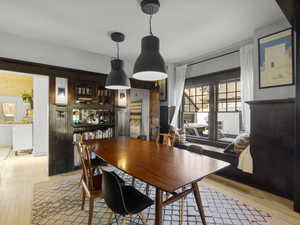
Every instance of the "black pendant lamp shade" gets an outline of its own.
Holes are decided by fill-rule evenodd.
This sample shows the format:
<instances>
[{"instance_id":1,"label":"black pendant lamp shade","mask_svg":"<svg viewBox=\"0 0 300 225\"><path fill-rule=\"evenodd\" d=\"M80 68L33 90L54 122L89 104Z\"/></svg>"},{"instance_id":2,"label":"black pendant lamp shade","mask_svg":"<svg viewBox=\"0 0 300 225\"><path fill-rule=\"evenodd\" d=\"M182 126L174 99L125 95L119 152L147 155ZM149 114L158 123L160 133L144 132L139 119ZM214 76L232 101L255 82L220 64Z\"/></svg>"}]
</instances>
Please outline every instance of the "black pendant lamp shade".
<instances>
[{"instance_id":1,"label":"black pendant lamp shade","mask_svg":"<svg viewBox=\"0 0 300 225\"><path fill-rule=\"evenodd\" d=\"M158 0L142 0L141 5L142 11L146 14L150 15L150 22L149 20L150 28L150 35L143 37L141 44L141 53L137 59L135 63L133 74L133 78L140 80L150 81L154 81L161 80L167 78L166 68L165 63L159 51L159 38L152 34L152 28L151 23L152 19L152 15L158 12L160 5Z\"/></svg>"},{"instance_id":2,"label":"black pendant lamp shade","mask_svg":"<svg viewBox=\"0 0 300 225\"><path fill-rule=\"evenodd\" d=\"M162 57L159 52L159 40L156 36L152 35L148 35L150 36L145 36L142 40L141 50L141 54L140 55L136 61L134 68L133 78L141 80L152 81L160 80L163 79L167 78L165 63Z\"/></svg>"},{"instance_id":3,"label":"black pendant lamp shade","mask_svg":"<svg viewBox=\"0 0 300 225\"><path fill-rule=\"evenodd\" d=\"M117 43L117 51L118 51L117 55L117 59L115 59L111 60L111 71L108 75L106 79L105 89L106 88L115 90L130 89L130 81L125 72L123 69L123 60L119 60L119 48L118 43L122 41L124 41L124 35L121 33L115 32L111 34L111 39Z\"/></svg>"},{"instance_id":4,"label":"black pendant lamp shade","mask_svg":"<svg viewBox=\"0 0 300 225\"><path fill-rule=\"evenodd\" d=\"M109 75L107 77L105 87L108 89L130 89L130 81L123 69L123 61L119 59L115 59L111 60L111 71Z\"/></svg>"}]
</instances>

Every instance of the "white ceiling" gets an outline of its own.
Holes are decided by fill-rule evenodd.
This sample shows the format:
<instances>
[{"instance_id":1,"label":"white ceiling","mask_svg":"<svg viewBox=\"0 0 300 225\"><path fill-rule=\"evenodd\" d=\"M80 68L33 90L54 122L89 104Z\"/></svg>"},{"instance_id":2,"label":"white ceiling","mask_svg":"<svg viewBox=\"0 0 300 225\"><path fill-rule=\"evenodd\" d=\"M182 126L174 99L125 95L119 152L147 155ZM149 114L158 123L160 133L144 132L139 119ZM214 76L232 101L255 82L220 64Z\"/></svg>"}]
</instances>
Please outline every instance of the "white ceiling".
<instances>
[{"instance_id":1,"label":"white ceiling","mask_svg":"<svg viewBox=\"0 0 300 225\"><path fill-rule=\"evenodd\" d=\"M0 32L6 32L39 40L52 42L61 45L111 56L115 56L115 47L108 35L110 31L120 31L126 34L126 40L121 45L121 58L135 59L138 55L140 50L140 39L148 33L148 17L142 13L136 0L25 0L1 0L0 27ZM153 17L153 32L161 39L161 53L168 62L178 62L196 57L223 48L232 44L252 37L254 30L260 27L284 18L275 0L161 0L161 10Z\"/></svg>"}]
</instances>

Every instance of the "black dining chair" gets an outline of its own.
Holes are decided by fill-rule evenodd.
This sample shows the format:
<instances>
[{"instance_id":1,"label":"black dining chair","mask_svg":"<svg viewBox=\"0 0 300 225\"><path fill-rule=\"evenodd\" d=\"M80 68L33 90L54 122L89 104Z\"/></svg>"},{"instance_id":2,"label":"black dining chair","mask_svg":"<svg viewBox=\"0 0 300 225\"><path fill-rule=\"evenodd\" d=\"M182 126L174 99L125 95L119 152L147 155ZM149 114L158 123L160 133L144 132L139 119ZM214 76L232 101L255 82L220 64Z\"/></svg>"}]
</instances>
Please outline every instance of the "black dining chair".
<instances>
[{"instance_id":1,"label":"black dining chair","mask_svg":"<svg viewBox=\"0 0 300 225\"><path fill-rule=\"evenodd\" d=\"M103 197L106 203L115 215L119 215L119 217L115 216L115 218L119 225L119 219L122 218L122 225L125 224L126 216L130 214L130 219L133 215L137 214L137 216L134 220L139 216L143 224L148 225L143 215L142 211L150 206L154 203L153 200L148 197L137 190L133 186L122 185L118 179L117 175L113 173L108 171L102 170L103 174L102 181L102 189Z\"/></svg>"}]
</instances>

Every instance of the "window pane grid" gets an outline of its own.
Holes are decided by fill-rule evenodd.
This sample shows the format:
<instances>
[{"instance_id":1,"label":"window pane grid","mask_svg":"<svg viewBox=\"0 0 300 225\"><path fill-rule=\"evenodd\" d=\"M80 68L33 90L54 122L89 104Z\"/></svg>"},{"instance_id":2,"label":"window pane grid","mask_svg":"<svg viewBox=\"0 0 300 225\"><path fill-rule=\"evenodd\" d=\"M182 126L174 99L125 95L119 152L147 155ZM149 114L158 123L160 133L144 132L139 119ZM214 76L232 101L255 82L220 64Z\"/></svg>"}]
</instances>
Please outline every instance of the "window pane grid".
<instances>
[{"instance_id":1,"label":"window pane grid","mask_svg":"<svg viewBox=\"0 0 300 225\"><path fill-rule=\"evenodd\" d=\"M184 111L187 112L208 112L209 110L209 87L208 85L204 85L199 87L193 88L185 89L184 94L185 92L184 103Z\"/></svg>"},{"instance_id":2,"label":"window pane grid","mask_svg":"<svg viewBox=\"0 0 300 225\"><path fill-rule=\"evenodd\" d=\"M218 87L218 94L217 103L218 111L223 112L230 112L239 111L240 109L240 82L239 80L231 81L233 80L229 81L224 81L219 83L217 87Z\"/></svg>"}]
</instances>

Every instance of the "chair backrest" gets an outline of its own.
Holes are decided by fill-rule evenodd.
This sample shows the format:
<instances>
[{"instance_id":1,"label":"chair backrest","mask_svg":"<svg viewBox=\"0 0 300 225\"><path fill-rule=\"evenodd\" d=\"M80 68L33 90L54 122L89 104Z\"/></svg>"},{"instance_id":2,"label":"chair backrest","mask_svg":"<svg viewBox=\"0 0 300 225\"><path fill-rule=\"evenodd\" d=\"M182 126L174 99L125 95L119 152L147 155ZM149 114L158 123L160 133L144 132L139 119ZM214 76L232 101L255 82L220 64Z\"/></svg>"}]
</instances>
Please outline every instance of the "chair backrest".
<instances>
[{"instance_id":1,"label":"chair backrest","mask_svg":"<svg viewBox=\"0 0 300 225\"><path fill-rule=\"evenodd\" d=\"M106 203L111 210L116 213L122 215L126 215L129 213L128 212L125 205L121 185L117 176L112 172L107 171L103 170L102 185L102 193Z\"/></svg>"},{"instance_id":2,"label":"chair backrest","mask_svg":"<svg viewBox=\"0 0 300 225\"><path fill-rule=\"evenodd\" d=\"M84 145L78 142L75 143L76 147L81 159L81 163L83 171L83 180L82 180L84 188L88 190L87 191L91 192L94 190L93 177L93 172L91 163L91 159L90 154L87 148L91 146Z\"/></svg>"},{"instance_id":3,"label":"chair backrest","mask_svg":"<svg viewBox=\"0 0 300 225\"><path fill-rule=\"evenodd\" d=\"M176 140L176 136L172 134L166 133L160 133L157 135L156 142L157 143L166 144L172 147L174 146Z\"/></svg>"}]
</instances>

